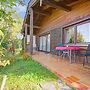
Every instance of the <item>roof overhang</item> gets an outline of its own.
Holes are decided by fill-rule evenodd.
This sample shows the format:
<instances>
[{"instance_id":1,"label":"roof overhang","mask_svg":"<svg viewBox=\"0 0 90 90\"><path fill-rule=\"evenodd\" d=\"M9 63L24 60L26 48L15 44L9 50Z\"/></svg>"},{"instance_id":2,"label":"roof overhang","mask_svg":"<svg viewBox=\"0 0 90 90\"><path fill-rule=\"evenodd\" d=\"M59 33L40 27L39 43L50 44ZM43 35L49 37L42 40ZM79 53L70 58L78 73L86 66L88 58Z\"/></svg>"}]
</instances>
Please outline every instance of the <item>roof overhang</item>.
<instances>
[{"instance_id":1,"label":"roof overhang","mask_svg":"<svg viewBox=\"0 0 90 90\"><path fill-rule=\"evenodd\" d=\"M36 30L40 29L40 27L42 23L44 18L50 16L52 13L52 11L57 9L62 10L66 12L70 12L72 9L72 5L76 4L85 0L42 0L43 2L42 1L42 6L40 6L40 0L30 0L30 2L28 4L27 11L26 9L26 14L24 19L24 23L28 23L26 24L30 25L30 11L29 13L30 8L33 8L33 20L34 18L33 22L34 26L34 30L38 31Z\"/></svg>"}]
</instances>

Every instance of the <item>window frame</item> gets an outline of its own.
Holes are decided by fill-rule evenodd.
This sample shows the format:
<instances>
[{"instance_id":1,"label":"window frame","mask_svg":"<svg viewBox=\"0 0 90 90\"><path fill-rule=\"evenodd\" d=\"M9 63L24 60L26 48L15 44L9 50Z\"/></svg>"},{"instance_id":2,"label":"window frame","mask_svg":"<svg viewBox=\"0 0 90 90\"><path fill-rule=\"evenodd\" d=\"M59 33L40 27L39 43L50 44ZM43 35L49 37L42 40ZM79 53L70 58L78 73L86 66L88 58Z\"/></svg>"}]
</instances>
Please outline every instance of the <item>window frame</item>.
<instances>
[{"instance_id":1,"label":"window frame","mask_svg":"<svg viewBox=\"0 0 90 90\"><path fill-rule=\"evenodd\" d=\"M90 23L90 19L86 20L76 23L65 26L61 29L63 29L62 34L62 39L63 37L62 42L65 44L76 44L79 45L77 44L86 45L89 43L90 43L90 42L87 42L77 43L77 26L82 25L88 23ZM70 28L72 28L72 27L76 28L74 30L74 43L65 43L65 31Z\"/></svg>"},{"instance_id":2,"label":"window frame","mask_svg":"<svg viewBox=\"0 0 90 90\"><path fill-rule=\"evenodd\" d=\"M63 37L64 35L63 39L64 39L63 43L66 44L75 44L76 42L75 36L76 34L76 29L75 31L76 26L70 26L72 27L65 28L63 33L64 33ZM65 35L66 37L66 32L65 34L66 30L69 30L69 28L74 28L74 42L72 43L65 43L65 37L66 39Z\"/></svg>"}]
</instances>

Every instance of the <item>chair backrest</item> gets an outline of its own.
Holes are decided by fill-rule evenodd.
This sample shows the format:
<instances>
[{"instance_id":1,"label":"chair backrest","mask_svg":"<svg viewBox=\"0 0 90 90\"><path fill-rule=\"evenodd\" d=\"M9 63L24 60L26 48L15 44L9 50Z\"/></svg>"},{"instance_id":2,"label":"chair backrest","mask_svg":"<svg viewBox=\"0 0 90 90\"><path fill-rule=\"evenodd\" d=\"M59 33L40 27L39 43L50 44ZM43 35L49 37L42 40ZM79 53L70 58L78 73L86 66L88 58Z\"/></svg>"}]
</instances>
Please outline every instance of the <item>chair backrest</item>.
<instances>
[{"instance_id":1,"label":"chair backrest","mask_svg":"<svg viewBox=\"0 0 90 90\"><path fill-rule=\"evenodd\" d=\"M87 48L86 54L90 54L90 43Z\"/></svg>"},{"instance_id":2,"label":"chair backrest","mask_svg":"<svg viewBox=\"0 0 90 90\"><path fill-rule=\"evenodd\" d=\"M60 43L59 44L58 42L57 47L64 46L64 44Z\"/></svg>"}]
</instances>

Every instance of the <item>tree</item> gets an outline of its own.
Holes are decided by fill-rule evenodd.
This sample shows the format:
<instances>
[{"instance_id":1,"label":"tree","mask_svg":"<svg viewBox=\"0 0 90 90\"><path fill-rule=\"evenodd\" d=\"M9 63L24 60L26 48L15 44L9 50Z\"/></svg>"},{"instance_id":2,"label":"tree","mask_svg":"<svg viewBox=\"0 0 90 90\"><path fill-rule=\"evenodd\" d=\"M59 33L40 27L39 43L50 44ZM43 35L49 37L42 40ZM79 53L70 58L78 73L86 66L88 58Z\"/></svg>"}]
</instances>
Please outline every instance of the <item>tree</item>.
<instances>
[{"instance_id":1,"label":"tree","mask_svg":"<svg viewBox=\"0 0 90 90\"><path fill-rule=\"evenodd\" d=\"M10 28L12 25L13 27L13 22L15 22L15 21L12 16L13 13L15 13L15 10L12 9L14 5L15 7L17 2L18 3L22 4L22 0L0 0L0 30L3 31ZM3 23L4 23L4 24L3 25Z\"/></svg>"},{"instance_id":2,"label":"tree","mask_svg":"<svg viewBox=\"0 0 90 90\"><path fill-rule=\"evenodd\" d=\"M84 40L83 36L79 31L77 34L77 42L79 43L84 42Z\"/></svg>"},{"instance_id":3,"label":"tree","mask_svg":"<svg viewBox=\"0 0 90 90\"><path fill-rule=\"evenodd\" d=\"M0 46L3 46L4 48L8 48L9 41L10 42L14 42L14 41L16 38L16 33L19 33L21 28L20 28L22 23L22 19L20 17L16 12L17 11L13 10L13 6L16 6L17 2L18 3L23 5L23 0L0 0L0 8L1 6L0 11ZM18 18L17 20L14 16L14 14L17 15L17 19Z\"/></svg>"}]
</instances>

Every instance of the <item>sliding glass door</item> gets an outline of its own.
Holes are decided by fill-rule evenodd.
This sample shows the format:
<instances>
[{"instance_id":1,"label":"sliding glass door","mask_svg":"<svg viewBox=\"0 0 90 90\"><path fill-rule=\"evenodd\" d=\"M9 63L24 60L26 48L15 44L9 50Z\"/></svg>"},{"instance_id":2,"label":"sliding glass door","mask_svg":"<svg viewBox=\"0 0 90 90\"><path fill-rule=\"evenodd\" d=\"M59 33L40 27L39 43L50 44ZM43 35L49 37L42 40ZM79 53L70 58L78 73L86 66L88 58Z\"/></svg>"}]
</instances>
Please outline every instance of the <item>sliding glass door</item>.
<instances>
[{"instance_id":1,"label":"sliding glass door","mask_svg":"<svg viewBox=\"0 0 90 90\"><path fill-rule=\"evenodd\" d=\"M42 43L43 41L42 46L42 50L45 51L46 51L46 44L47 40L46 42L46 36L41 37L43 38L43 39Z\"/></svg>"},{"instance_id":2,"label":"sliding glass door","mask_svg":"<svg viewBox=\"0 0 90 90\"><path fill-rule=\"evenodd\" d=\"M47 37L47 52L50 52L50 34L48 34Z\"/></svg>"},{"instance_id":3,"label":"sliding glass door","mask_svg":"<svg viewBox=\"0 0 90 90\"><path fill-rule=\"evenodd\" d=\"M42 50L43 39L44 38L40 37L40 43L39 50Z\"/></svg>"},{"instance_id":4,"label":"sliding glass door","mask_svg":"<svg viewBox=\"0 0 90 90\"><path fill-rule=\"evenodd\" d=\"M46 34L48 35L40 36L40 44L39 49L42 51L50 52L50 34Z\"/></svg>"}]
</instances>

